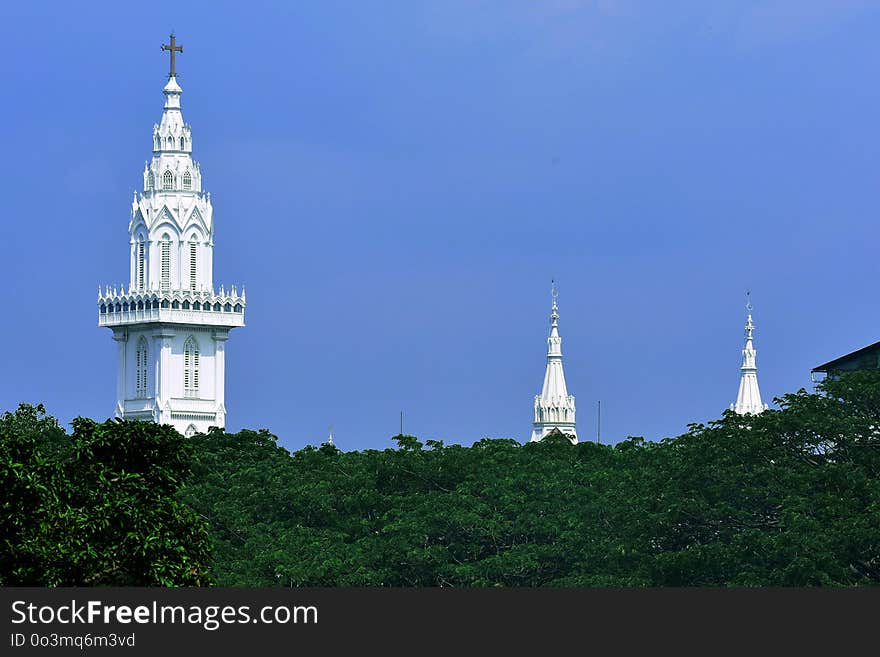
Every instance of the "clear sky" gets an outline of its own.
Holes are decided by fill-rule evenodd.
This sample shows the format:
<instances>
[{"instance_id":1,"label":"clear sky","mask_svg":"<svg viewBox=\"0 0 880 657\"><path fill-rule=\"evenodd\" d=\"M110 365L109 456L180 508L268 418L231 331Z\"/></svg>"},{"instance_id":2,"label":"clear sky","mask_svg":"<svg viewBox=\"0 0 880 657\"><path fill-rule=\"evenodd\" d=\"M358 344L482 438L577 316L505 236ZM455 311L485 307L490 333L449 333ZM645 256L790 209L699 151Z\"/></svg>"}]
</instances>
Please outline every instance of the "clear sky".
<instances>
[{"instance_id":1,"label":"clear sky","mask_svg":"<svg viewBox=\"0 0 880 657\"><path fill-rule=\"evenodd\" d=\"M880 3L834 0L647 2L557 0L316 1L300 2L4 3L0 13L0 53L4 66L2 189L0 410L40 401L65 424L78 414L105 420L115 403L115 347L109 330L97 328L96 286L128 281L130 200L151 149L151 127L160 117L169 58L159 50L172 28L186 51L177 59L184 117L193 126L194 150L215 207L215 284L247 284L247 328L234 330L227 349L228 429L268 427L291 450L325 439L330 424L341 449L389 447L403 409L407 434L468 444L484 436L527 440L544 371L551 277L558 281L566 381L577 398L579 435L594 439L596 401L601 399L604 442L639 434L653 440L682 433L688 422L714 420L737 396L747 288L752 291L760 384L765 400L810 385L810 368L880 338L880 304L876 303L880 161Z\"/></svg>"}]
</instances>

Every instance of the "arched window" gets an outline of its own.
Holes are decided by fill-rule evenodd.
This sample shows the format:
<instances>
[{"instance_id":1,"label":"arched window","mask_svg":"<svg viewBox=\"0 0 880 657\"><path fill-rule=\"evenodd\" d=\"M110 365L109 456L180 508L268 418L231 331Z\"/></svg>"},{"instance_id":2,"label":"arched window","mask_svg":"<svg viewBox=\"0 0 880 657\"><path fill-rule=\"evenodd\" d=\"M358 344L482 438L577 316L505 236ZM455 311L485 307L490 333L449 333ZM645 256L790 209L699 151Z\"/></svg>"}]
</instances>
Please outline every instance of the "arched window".
<instances>
[{"instance_id":1,"label":"arched window","mask_svg":"<svg viewBox=\"0 0 880 657\"><path fill-rule=\"evenodd\" d=\"M173 148L173 141L171 137L169 136L166 141L166 145L169 150Z\"/></svg>"},{"instance_id":2,"label":"arched window","mask_svg":"<svg viewBox=\"0 0 880 657\"><path fill-rule=\"evenodd\" d=\"M183 189L190 190L192 186L192 178L190 173L187 169L183 175Z\"/></svg>"},{"instance_id":3,"label":"arched window","mask_svg":"<svg viewBox=\"0 0 880 657\"><path fill-rule=\"evenodd\" d=\"M184 137L181 136L180 139L180 150L184 150L185 148L185 142Z\"/></svg>"},{"instance_id":4,"label":"arched window","mask_svg":"<svg viewBox=\"0 0 880 657\"><path fill-rule=\"evenodd\" d=\"M171 243L169 234L164 234L161 243L161 273L161 285L162 289L168 289L170 286L170 269Z\"/></svg>"},{"instance_id":5,"label":"arched window","mask_svg":"<svg viewBox=\"0 0 880 657\"><path fill-rule=\"evenodd\" d=\"M166 170L163 175L163 190L173 190L173 175L170 170Z\"/></svg>"},{"instance_id":6,"label":"arched window","mask_svg":"<svg viewBox=\"0 0 880 657\"><path fill-rule=\"evenodd\" d=\"M137 248L137 271L136 275L137 279L137 289L142 291L145 287L145 245L142 237L138 239Z\"/></svg>"},{"instance_id":7,"label":"arched window","mask_svg":"<svg viewBox=\"0 0 880 657\"><path fill-rule=\"evenodd\" d=\"M196 290L197 286L197 243L194 235L189 243L190 284L190 290Z\"/></svg>"},{"instance_id":8,"label":"arched window","mask_svg":"<svg viewBox=\"0 0 880 657\"><path fill-rule=\"evenodd\" d=\"M198 344L193 336L189 336L185 342L184 347L184 396L194 397L198 396L199 380L199 349Z\"/></svg>"},{"instance_id":9,"label":"arched window","mask_svg":"<svg viewBox=\"0 0 880 657\"><path fill-rule=\"evenodd\" d=\"M191 424L186 428L184 436L188 438L191 437L197 433L197 429L194 424Z\"/></svg>"},{"instance_id":10,"label":"arched window","mask_svg":"<svg viewBox=\"0 0 880 657\"><path fill-rule=\"evenodd\" d=\"M147 396L148 359L147 361L148 351L147 340L142 336L137 344L136 351L136 396L142 398Z\"/></svg>"}]
</instances>

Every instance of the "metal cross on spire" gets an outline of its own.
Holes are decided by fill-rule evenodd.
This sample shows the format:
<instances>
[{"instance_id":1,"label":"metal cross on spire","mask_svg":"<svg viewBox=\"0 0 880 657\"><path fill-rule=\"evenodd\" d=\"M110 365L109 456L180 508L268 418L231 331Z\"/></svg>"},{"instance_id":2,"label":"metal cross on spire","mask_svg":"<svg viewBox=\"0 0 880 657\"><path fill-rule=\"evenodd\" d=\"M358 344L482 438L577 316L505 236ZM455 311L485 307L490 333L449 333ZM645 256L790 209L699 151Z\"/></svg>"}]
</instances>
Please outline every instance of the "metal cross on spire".
<instances>
[{"instance_id":1,"label":"metal cross on spire","mask_svg":"<svg viewBox=\"0 0 880 657\"><path fill-rule=\"evenodd\" d=\"M175 62L175 57L177 52L183 53L183 47L176 44L176 39L173 31L170 36L170 44L162 44L161 49L170 52L170 70L169 77L176 77Z\"/></svg>"}]
</instances>

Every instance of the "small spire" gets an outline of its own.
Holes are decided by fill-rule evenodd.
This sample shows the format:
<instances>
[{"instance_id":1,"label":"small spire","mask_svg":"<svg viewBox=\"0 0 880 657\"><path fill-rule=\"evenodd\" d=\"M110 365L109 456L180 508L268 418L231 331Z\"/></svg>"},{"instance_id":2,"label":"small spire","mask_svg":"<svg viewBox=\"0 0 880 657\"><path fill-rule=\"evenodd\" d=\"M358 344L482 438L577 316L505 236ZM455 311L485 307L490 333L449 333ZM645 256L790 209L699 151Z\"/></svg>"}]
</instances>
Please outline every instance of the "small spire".
<instances>
[{"instance_id":1,"label":"small spire","mask_svg":"<svg viewBox=\"0 0 880 657\"><path fill-rule=\"evenodd\" d=\"M333 433L333 429L332 424L329 428L329 435L327 440L326 443L330 445L334 445Z\"/></svg>"},{"instance_id":2,"label":"small spire","mask_svg":"<svg viewBox=\"0 0 880 657\"><path fill-rule=\"evenodd\" d=\"M762 403L760 392L757 379L756 351L753 345L753 337L754 325L752 319L752 306L750 300L750 292L747 292L747 319L745 327L745 343L742 352L741 379L736 403L731 406L731 410L741 415L748 413L759 414L768 408L767 404Z\"/></svg>"},{"instance_id":3,"label":"small spire","mask_svg":"<svg viewBox=\"0 0 880 657\"><path fill-rule=\"evenodd\" d=\"M554 278L551 282L551 327L547 342L547 362L541 394L535 397L533 430L531 441L538 441L555 429L573 437L573 442L577 442L575 423L575 397L568 394L562 363L561 337L558 328L558 290Z\"/></svg>"}]
</instances>

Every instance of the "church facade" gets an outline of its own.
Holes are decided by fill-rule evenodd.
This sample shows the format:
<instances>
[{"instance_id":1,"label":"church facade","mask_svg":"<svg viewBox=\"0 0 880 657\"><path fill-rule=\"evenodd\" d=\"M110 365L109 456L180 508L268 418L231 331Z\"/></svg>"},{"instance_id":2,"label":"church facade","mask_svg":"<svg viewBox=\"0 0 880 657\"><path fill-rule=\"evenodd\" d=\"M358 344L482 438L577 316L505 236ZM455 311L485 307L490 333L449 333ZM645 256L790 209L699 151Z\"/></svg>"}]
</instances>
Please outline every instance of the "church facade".
<instances>
[{"instance_id":1,"label":"church facade","mask_svg":"<svg viewBox=\"0 0 880 657\"><path fill-rule=\"evenodd\" d=\"M171 72L163 90L165 101L161 121L153 127L151 160L144 167L141 191L133 196L128 227L130 272L129 283L98 290L98 325L111 329L117 345L117 375L115 416L170 424L185 435L207 431L210 426L224 427L226 418L225 381L225 346L231 329L244 326L246 295L235 287L215 289L213 282L214 223L211 196L203 188L200 165L192 159L192 131L181 115L181 89L176 79L174 55L182 50L172 35L170 46L162 46L171 53Z\"/></svg>"}]
</instances>

